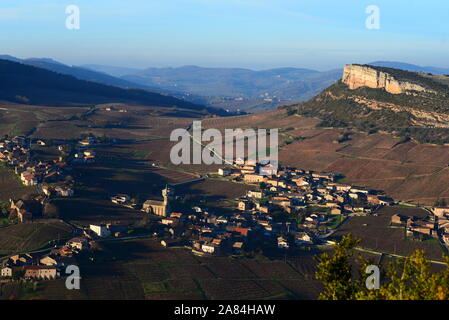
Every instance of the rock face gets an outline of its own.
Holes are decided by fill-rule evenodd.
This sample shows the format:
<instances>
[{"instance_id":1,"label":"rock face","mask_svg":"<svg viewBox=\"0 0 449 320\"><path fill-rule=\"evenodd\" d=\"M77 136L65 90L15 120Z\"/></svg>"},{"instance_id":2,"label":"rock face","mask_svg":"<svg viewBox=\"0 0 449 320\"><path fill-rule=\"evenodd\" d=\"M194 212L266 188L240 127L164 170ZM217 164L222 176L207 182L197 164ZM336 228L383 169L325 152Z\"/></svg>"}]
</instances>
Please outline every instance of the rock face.
<instances>
[{"instance_id":1,"label":"rock face","mask_svg":"<svg viewBox=\"0 0 449 320\"><path fill-rule=\"evenodd\" d=\"M342 81L351 89L356 89L360 87L368 87L376 89L383 89L392 94L404 94L412 91L423 92L434 92L427 89L420 85L414 83L397 80L395 77L388 73L377 70L374 67L358 65L346 65L344 69Z\"/></svg>"}]
</instances>

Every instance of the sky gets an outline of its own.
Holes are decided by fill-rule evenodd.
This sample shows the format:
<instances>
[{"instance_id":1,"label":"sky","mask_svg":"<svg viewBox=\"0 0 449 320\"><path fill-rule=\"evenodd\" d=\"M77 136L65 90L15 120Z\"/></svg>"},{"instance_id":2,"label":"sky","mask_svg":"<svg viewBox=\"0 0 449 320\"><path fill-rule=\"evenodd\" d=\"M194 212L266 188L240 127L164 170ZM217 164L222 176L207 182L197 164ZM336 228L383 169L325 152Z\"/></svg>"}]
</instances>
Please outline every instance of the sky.
<instances>
[{"instance_id":1,"label":"sky","mask_svg":"<svg viewBox=\"0 0 449 320\"><path fill-rule=\"evenodd\" d=\"M443 0L210 0L0 0L0 54L8 54L22 58L35 57L50 57L70 65L99 64L140 68L191 65L210 67L244 67L258 70L279 67L300 67L324 70L338 68L347 63L366 63L380 60L399 61L428 66L449 67L449 1ZM80 11L80 29L69 29L65 26L68 15L65 8L70 5L76 5ZM374 5L379 9L379 29L367 28L366 22L372 14L366 12L367 7Z\"/></svg>"}]
</instances>

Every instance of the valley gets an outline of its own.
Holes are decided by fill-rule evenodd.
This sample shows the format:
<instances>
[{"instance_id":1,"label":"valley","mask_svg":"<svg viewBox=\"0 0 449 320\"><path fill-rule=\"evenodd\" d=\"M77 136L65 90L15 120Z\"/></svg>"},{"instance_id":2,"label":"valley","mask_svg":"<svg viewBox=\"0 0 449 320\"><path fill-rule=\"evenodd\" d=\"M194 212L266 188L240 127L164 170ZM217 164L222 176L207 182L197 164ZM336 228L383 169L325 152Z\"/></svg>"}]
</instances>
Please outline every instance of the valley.
<instances>
[{"instance_id":1,"label":"valley","mask_svg":"<svg viewBox=\"0 0 449 320\"><path fill-rule=\"evenodd\" d=\"M1 253L6 260L10 255L33 251L62 252L68 245L63 243L69 238L89 235L93 251L77 253L78 263L85 273L82 291L65 291L63 279L42 281L30 296L48 299L89 299L95 297L101 299L303 299L315 299L322 288L314 276L317 254L333 250L327 241L295 247L285 252L268 242L231 256L217 256L188 251L180 246L168 247L178 239L167 234L159 216L142 212L147 199L160 199L161 191L168 185L173 186L179 199L171 200L175 214L191 211L194 207L204 207L218 215L233 216L242 196L257 191L258 186L234 179L226 179L216 174L223 165L172 165L169 152L175 143L170 141L170 134L174 129L191 127L193 120L201 120L203 129L265 128L279 130L279 159L282 166L297 168L305 171L340 174L337 182L381 192L399 203L362 214L351 214L339 221L331 217L325 228L332 228L330 240L337 240L349 232L363 239L358 251L384 259L409 255L416 248L424 249L430 258L438 262L446 249L437 238L418 240L404 234L405 228L392 226L390 222L395 214L407 217L427 217L434 204L449 201L448 171L449 146L443 143L423 143L413 136L405 138L401 133L386 126L371 130L349 123L344 126L330 124L346 112L330 106L335 113L326 113L330 109L311 109L329 107L328 102L338 100L367 106L374 112L398 114L409 111L413 116L412 125L421 126L446 122L443 113L422 108L408 107L397 103L399 98L390 96L384 101L385 94L363 86L349 91L342 83L338 83L305 104L284 106L273 110L247 115L221 116L208 109L189 105L155 106L132 101L67 105L23 104L5 101L0 103L0 136L30 138L32 158L42 161L50 161L63 155L73 168L69 175L73 181L74 197L55 196L47 199L58 214L55 220L39 217L27 224L8 217L5 210L0 234ZM42 193L42 184L24 187L9 165L0 168L0 200L5 208L10 199L28 199ZM109 237L93 235L88 226L105 226L110 224L118 229ZM21 299L21 288L12 282L2 286L2 292ZM74 155L83 152L94 155L95 162L74 162ZM97 141L82 149L79 144L90 139ZM124 203L110 200L129 197ZM319 209L311 206L307 214Z\"/></svg>"}]
</instances>

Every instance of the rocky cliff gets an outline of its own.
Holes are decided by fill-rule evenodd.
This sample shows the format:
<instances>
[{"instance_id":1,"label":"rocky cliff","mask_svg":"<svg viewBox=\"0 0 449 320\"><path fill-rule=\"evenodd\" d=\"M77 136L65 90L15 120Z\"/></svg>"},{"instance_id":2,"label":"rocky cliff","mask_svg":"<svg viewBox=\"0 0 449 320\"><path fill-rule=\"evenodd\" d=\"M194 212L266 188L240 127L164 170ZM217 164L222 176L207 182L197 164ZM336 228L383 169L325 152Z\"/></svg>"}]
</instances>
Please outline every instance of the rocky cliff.
<instances>
[{"instance_id":1,"label":"rocky cliff","mask_svg":"<svg viewBox=\"0 0 449 320\"><path fill-rule=\"evenodd\" d=\"M392 94L404 94L415 91L416 92L434 92L418 84L407 81L403 81L398 79L393 75L370 66L362 65L346 65L344 69L342 80L351 90L361 87L367 87L377 89L383 89Z\"/></svg>"},{"instance_id":2,"label":"rocky cliff","mask_svg":"<svg viewBox=\"0 0 449 320\"><path fill-rule=\"evenodd\" d=\"M360 131L373 132L379 131L390 132L397 136L408 138L415 138L418 142L431 143L449 143L449 77L420 73L411 72L403 70L365 65L347 65L344 69L342 80L329 87L316 97L306 102L290 107L291 111L296 110L299 114L319 118L323 120L320 125L326 127L336 127L355 128Z\"/></svg>"}]
</instances>

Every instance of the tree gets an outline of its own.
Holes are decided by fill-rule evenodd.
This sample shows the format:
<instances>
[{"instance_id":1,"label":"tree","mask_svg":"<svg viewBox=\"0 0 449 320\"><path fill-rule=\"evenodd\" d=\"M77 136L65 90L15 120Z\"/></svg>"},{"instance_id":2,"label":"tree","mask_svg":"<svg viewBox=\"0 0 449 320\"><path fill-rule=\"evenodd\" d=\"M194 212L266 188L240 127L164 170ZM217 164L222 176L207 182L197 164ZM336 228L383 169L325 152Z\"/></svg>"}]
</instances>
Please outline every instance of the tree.
<instances>
[{"instance_id":1,"label":"tree","mask_svg":"<svg viewBox=\"0 0 449 320\"><path fill-rule=\"evenodd\" d=\"M322 281L325 290L319 295L319 299L326 300L349 300L353 299L360 285L357 280L352 280L352 267L350 263L350 259L353 255L351 250L359 244L360 240L355 238L350 234L343 237L341 241L335 245L335 251L332 256L327 253L323 253L318 259L316 278Z\"/></svg>"},{"instance_id":2,"label":"tree","mask_svg":"<svg viewBox=\"0 0 449 320\"><path fill-rule=\"evenodd\" d=\"M356 294L356 299L373 300L449 300L449 260L446 256L445 260L448 266L445 270L439 273L431 273L430 268L431 264L427 259L424 250L416 250L410 257L390 264L387 271L386 276L387 281L382 284L379 290L362 290Z\"/></svg>"},{"instance_id":3,"label":"tree","mask_svg":"<svg viewBox=\"0 0 449 320\"><path fill-rule=\"evenodd\" d=\"M9 212L9 206L8 202L4 201L3 201L1 202L0 203L0 214L4 216L7 216Z\"/></svg>"},{"instance_id":4,"label":"tree","mask_svg":"<svg viewBox=\"0 0 449 320\"><path fill-rule=\"evenodd\" d=\"M326 253L322 254L318 259L316 278L323 282L324 290L319 297L321 299L346 300L449 300L449 257L444 257L447 267L439 273L432 273L430 269L431 263L427 259L424 251L418 250L408 257L403 259L399 259L392 263L388 264L387 271L381 277L380 289L370 290L366 288L366 280L368 275L364 272L370 261L362 258L358 259L359 278L354 279L351 261L353 250L361 240L348 235L335 245L335 251L333 255Z\"/></svg>"}]
</instances>

